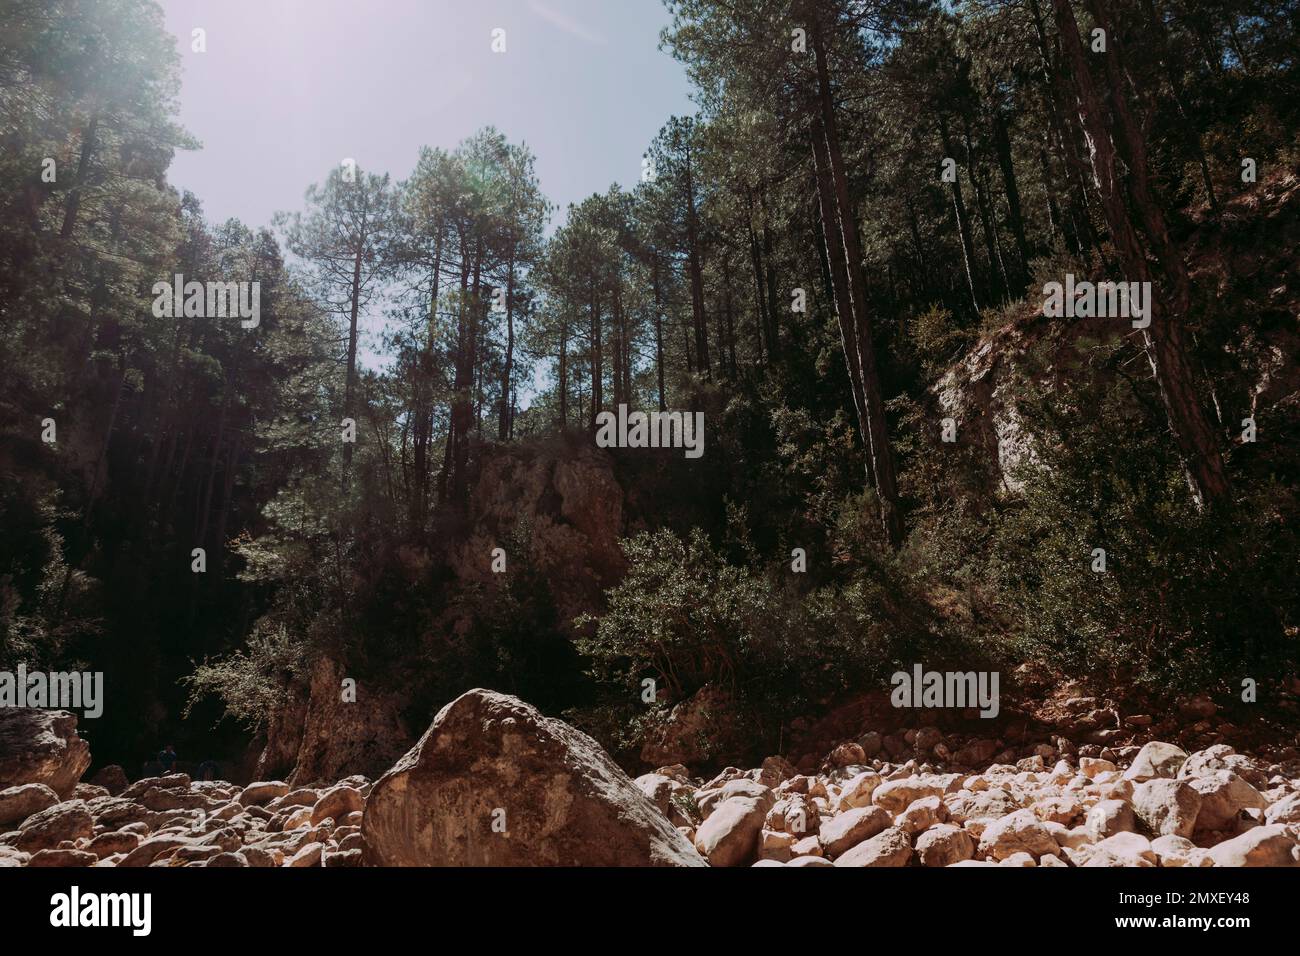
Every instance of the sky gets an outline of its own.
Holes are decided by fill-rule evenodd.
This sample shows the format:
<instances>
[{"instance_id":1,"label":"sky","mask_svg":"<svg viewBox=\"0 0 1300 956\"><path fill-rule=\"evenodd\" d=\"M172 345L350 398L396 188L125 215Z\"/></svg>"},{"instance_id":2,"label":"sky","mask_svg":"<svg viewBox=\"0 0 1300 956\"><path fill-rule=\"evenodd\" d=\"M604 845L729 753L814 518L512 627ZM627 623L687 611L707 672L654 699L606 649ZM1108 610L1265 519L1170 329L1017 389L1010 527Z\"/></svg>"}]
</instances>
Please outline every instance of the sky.
<instances>
[{"instance_id":1,"label":"sky","mask_svg":"<svg viewBox=\"0 0 1300 956\"><path fill-rule=\"evenodd\" d=\"M348 156L366 170L407 177L422 145L452 147L484 125L494 125L513 142L525 141L535 153L542 189L559 208L551 226L561 221L566 206L617 182L629 186L639 180L642 154L668 116L694 112L683 67L658 48L659 32L670 20L661 0L161 0L168 30L177 37L183 72L179 120L203 144L200 150L178 152L168 176L175 187L195 192L212 223L235 216L251 227L269 226L274 211L301 209L304 190ZM206 30L206 53L192 51L192 30ZM505 53L492 52L493 30L505 30Z\"/></svg>"},{"instance_id":2,"label":"sky","mask_svg":"<svg viewBox=\"0 0 1300 956\"><path fill-rule=\"evenodd\" d=\"M253 229L271 225L274 212L302 210L304 190L348 157L364 170L407 178L423 145L451 148L487 124L532 148L543 193L556 205L550 230L563 222L566 207L617 182L630 188L641 176L641 156L670 115L694 114L685 70L658 46L660 31L671 19L661 0L159 0L182 60L179 122L202 144L199 150L178 152L168 172L171 184L198 196L208 220L216 225L234 216ZM383 300L376 300L361 321L360 361L373 369L389 362L381 350ZM526 408L546 380L540 366L531 385L520 387L520 405ZM194 28L205 30L205 52L193 51ZM493 52L495 30L504 30L505 52Z\"/></svg>"}]
</instances>

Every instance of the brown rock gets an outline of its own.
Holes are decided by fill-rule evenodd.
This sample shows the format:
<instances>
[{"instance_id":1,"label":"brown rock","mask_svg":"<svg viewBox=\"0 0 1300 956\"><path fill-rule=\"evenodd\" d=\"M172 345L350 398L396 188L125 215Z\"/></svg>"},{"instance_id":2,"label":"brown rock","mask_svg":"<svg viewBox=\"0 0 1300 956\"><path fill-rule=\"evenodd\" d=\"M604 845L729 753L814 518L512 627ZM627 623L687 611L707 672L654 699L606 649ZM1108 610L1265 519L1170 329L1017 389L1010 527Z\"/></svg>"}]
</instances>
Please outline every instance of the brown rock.
<instances>
[{"instance_id":1,"label":"brown rock","mask_svg":"<svg viewBox=\"0 0 1300 956\"><path fill-rule=\"evenodd\" d=\"M840 744L834 748L828 758L833 767L843 767L863 764L866 759L865 753L860 745L855 742L849 741Z\"/></svg>"},{"instance_id":2,"label":"brown rock","mask_svg":"<svg viewBox=\"0 0 1300 956\"><path fill-rule=\"evenodd\" d=\"M123 768L118 765L107 765L95 773L90 782L95 785L105 788L110 796L118 796L129 786L130 782Z\"/></svg>"},{"instance_id":3,"label":"brown rock","mask_svg":"<svg viewBox=\"0 0 1300 956\"><path fill-rule=\"evenodd\" d=\"M34 814L59 803L58 795L49 787L43 784L31 783L10 787L0 791L0 832L15 827Z\"/></svg>"},{"instance_id":4,"label":"brown rock","mask_svg":"<svg viewBox=\"0 0 1300 956\"><path fill-rule=\"evenodd\" d=\"M93 865L98 862L99 857L89 852L73 849L42 849L33 854L26 865L30 867L85 867Z\"/></svg>"},{"instance_id":5,"label":"brown rock","mask_svg":"<svg viewBox=\"0 0 1300 956\"><path fill-rule=\"evenodd\" d=\"M1266 806L1265 798L1253 787L1238 775L1229 770L1215 770L1190 778L1189 783L1200 795L1199 814L1195 820L1195 829L1203 831L1214 830L1228 830L1232 828L1242 811L1250 809L1264 810ZM1189 836L1190 832L1180 835Z\"/></svg>"},{"instance_id":6,"label":"brown rock","mask_svg":"<svg viewBox=\"0 0 1300 956\"><path fill-rule=\"evenodd\" d=\"M1192 835L1199 813L1202 809L1202 795L1188 783L1179 780L1159 778L1140 783L1135 789L1132 800L1132 805L1135 816L1152 833L1158 836L1170 835L1188 837Z\"/></svg>"},{"instance_id":7,"label":"brown rock","mask_svg":"<svg viewBox=\"0 0 1300 956\"><path fill-rule=\"evenodd\" d=\"M120 853L124 854L135 848L141 841L139 834L123 831L109 831L94 837L85 849L100 859Z\"/></svg>"},{"instance_id":8,"label":"brown rock","mask_svg":"<svg viewBox=\"0 0 1300 956\"><path fill-rule=\"evenodd\" d=\"M349 786L337 786L323 793L311 812L310 820L313 825L317 825L327 818L339 819L349 813L363 810L364 800L359 790Z\"/></svg>"},{"instance_id":9,"label":"brown rock","mask_svg":"<svg viewBox=\"0 0 1300 956\"><path fill-rule=\"evenodd\" d=\"M30 708L0 707L0 790L31 783L45 784L63 799L69 797L91 761L89 745L77 735L77 716L67 711L55 711Z\"/></svg>"},{"instance_id":10,"label":"brown rock","mask_svg":"<svg viewBox=\"0 0 1300 956\"><path fill-rule=\"evenodd\" d=\"M1117 799L1106 799L1095 804L1088 812L1085 822L1086 830L1095 842L1123 832L1133 832L1136 828L1136 817L1130 804L1125 801Z\"/></svg>"},{"instance_id":11,"label":"brown rock","mask_svg":"<svg viewBox=\"0 0 1300 956\"><path fill-rule=\"evenodd\" d=\"M1259 867L1292 867L1300 864L1297 858L1297 842L1282 825L1267 825L1253 828L1238 836L1217 845L1209 850L1207 854L1215 866Z\"/></svg>"},{"instance_id":12,"label":"brown rock","mask_svg":"<svg viewBox=\"0 0 1300 956\"><path fill-rule=\"evenodd\" d=\"M93 832L93 819L83 801L70 801L57 804L29 817L21 827L13 845L22 852L34 853L39 850L57 848L62 842L91 837Z\"/></svg>"},{"instance_id":13,"label":"brown rock","mask_svg":"<svg viewBox=\"0 0 1300 956\"><path fill-rule=\"evenodd\" d=\"M858 844L834 860L834 867L904 867L913 855L910 839L904 830L891 827L873 837Z\"/></svg>"},{"instance_id":14,"label":"brown rock","mask_svg":"<svg viewBox=\"0 0 1300 956\"><path fill-rule=\"evenodd\" d=\"M925 831L917 837L915 848L922 864L927 867L944 867L973 857L976 846L974 841L968 833L961 828L950 824L939 824Z\"/></svg>"},{"instance_id":15,"label":"brown rock","mask_svg":"<svg viewBox=\"0 0 1300 956\"><path fill-rule=\"evenodd\" d=\"M888 811L878 805L852 809L836 815L822 824L818 836L819 842L826 855L833 858L846 852L855 845L876 835L891 826L892 818Z\"/></svg>"},{"instance_id":16,"label":"brown rock","mask_svg":"<svg viewBox=\"0 0 1300 956\"><path fill-rule=\"evenodd\" d=\"M282 781L258 781L250 784L242 790L237 801L244 806L257 806L265 804L273 799L286 796L290 791L290 786Z\"/></svg>"},{"instance_id":17,"label":"brown rock","mask_svg":"<svg viewBox=\"0 0 1300 956\"><path fill-rule=\"evenodd\" d=\"M362 820L369 865L705 865L695 850L591 738L560 721L546 717L519 699L477 688L443 707L417 745L372 787ZM504 822L505 833L493 831L496 821Z\"/></svg>"},{"instance_id":18,"label":"brown rock","mask_svg":"<svg viewBox=\"0 0 1300 956\"><path fill-rule=\"evenodd\" d=\"M755 857L766 811L764 806L756 797L736 796L722 801L696 831L694 846L699 853L708 859L711 866L720 867L747 866Z\"/></svg>"},{"instance_id":19,"label":"brown rock","mask_svg":"<svg viewBox=\"0 0 1300 956\"><path fill-rule=\"evenodd\" d=\"M1000 861L1018 852L1027 852L1035 859L1044 854L1055 853L1059 847L1055 839L1030 810L1018 810L987 825L982 833L979 846L980 855Z\"/></svg>"}]
</instances>

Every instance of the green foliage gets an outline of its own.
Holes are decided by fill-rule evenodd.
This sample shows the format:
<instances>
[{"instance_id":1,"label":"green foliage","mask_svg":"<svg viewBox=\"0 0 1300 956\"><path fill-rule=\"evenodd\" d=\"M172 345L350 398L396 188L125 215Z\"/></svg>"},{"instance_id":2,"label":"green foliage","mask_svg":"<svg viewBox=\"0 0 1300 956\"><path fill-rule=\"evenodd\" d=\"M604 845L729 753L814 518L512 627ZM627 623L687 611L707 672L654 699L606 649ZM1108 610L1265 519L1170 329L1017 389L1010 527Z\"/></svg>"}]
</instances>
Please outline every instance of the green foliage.
<instances>
[{"instance_id":1,"label":"green foliage","mask_svg":"<svg viewBox=\"0 0 1300 956\"><path fill-rule=\"evenodd\" d=\"M251 731L259 730L285 702L286 694L295 682L305 677L307 659L303 642L293 636L287 627L264 620L252 632L244 645L225 657L199 664L183 681L189 689L189 700L184 711L187 715L196 702L209 694L218 698L224 703L224 716L233 718Z\"/></svg>"},{"instance_id":2,"label":"green foliage","mask_svg":"<svg viewBox=\"0 0 1300 956\"><path fill-rule=\"evenodd\" d=\"M592 663L592 674L606 690L607 722L622 714L624 743L632 742L658 719L640 701L643 679L652 678L669 703L685 700L708 685L726 691L740 711L752 711L760 720L753 732L757 743L766 728L773 746L780 723L855 689L874 684L923 647L927 635L923 616L907 605L916 597L879 554L873 563L856 563L860 555L844 553L841 559L851 567L842 584L800 592L785 560L764 569L730 564L697 528L682 538L666 530L641 534L623 542L629 570L620 584L609 591L607 611L578 619L587 632L577 647Z\"/></svg>"},{"instance_id":3,"label":"green foliage","mask_svg":"<svg viewBox=\"0 0 1300 956\"><path fill-rule=\"evenodd\" d=\"M1295 652L1286 646L1275 610L1293 589L1286 548L1293 546L1268 501L1251 495L1233 514L1210 514L1197 509L1162 427L1152 386L1099 376L1074 382L1051 394L1028 389L1020 408L1035 439L1035 458L1017 470L1024 489L997 519L990 542L989 570L996 585L996 600L1012 610L1012 650L1027 658L1043 660L1069 674L1092 674L1103 680L1129 678L1163 689L1208 687L1250 665L1272 668ZM1093 571L1093 548L1106 550L1106 573Z\"/></svg>"}]
</instances>

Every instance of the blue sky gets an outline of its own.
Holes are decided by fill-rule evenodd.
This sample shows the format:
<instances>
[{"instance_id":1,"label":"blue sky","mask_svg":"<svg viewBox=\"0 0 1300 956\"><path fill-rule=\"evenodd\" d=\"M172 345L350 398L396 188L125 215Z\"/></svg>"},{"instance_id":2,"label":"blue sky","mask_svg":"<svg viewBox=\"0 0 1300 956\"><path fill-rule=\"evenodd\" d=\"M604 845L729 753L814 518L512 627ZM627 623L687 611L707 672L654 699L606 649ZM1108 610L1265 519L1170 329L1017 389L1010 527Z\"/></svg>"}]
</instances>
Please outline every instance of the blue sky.
<instances>
[{"instance_id":1,"label":"blue sky","mask_svg":"<svg viewBox=\"0 0 1300 956\"><path fill-rule=\"evenodd\" d=\"M305 189L348 156L369 172L389 172L395 181L408 177L422 145L452 147L484 125L494 125L513 142L526 142L535 153L542 190L557 207L550 229L563 221L566 206L617 182L629 187L639 180L643 152L669 115L694 113L684 69L657 45L670 16L660 0L159 0L181 56L180 123L203 144L200 150L178 152L168 176L174 186L194 192L214 225L234 216L253 228L269 226L276 210L300 210ZM383 304L377 299L361 322L361 360L371 367L386 363L379 349ZM539 366L531 389L520 388L523 407L545 380ZM192 52L192 30L206 30L206 52ZM493 30L505 29L505 53L492 52Z\"/></svg>"},{"instance_id":2,"label":"blue sky","mask_svg":"<svg viewBox=\"0 0 1300 956\"><path fill-rule=\"evenodd\" d=\"M172 184L196 193L214 223L236 216L252 227L268 225L275 210L300 208L304 189L347 156L364 168L406 178L422 145L450 147L486 124L533 148L543 190L560 209L616 182L631 186L639 178L641 154L668 115L693 112L684 70L658 46L658 33L670 18L660 0L161 0L168 29L177 37L183 65L180 122L204 144L199 151L178 153L169 174ZM191 52L191 30L206 30L207 52ZM492 30L506 30L506 53L491 52Z\"/></svg>"}]
</instances>

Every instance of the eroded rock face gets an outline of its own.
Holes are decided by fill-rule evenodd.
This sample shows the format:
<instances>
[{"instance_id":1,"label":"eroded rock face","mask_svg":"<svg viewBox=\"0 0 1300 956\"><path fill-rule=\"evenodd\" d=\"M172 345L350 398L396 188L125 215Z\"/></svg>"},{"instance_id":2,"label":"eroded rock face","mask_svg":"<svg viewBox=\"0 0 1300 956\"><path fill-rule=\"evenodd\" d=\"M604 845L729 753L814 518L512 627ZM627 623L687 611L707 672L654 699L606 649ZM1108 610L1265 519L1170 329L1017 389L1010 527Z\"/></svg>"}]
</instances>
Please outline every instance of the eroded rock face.
<instances>
[{"instance_id":1,"label":"eroded rock face","mask_svg":"<svg viewBox=\"0 0 1300 956\"><path fill-rule=\"evenodd\" d=\"M698 866L705 863L688 841L590 737L511 696L476 688L444 706L420 741L387 773L376 782L366 802L362 825L367 864L396 866L500 866L571 865L616 866L659 865Z\"/></svg>"},{"instance_id":2,"label":"eroded rock face","mask_svg":"<svg viewBox=\"0 0 1300 956\"><path fill-rule=\"evenodd\" d=\"M0 831L18 826L29 817L59 802L57 794L45 784L28 783L0 790Z\"/></svg>"},{"instance_id":3,"label":"eroded rock face","mask_svg":"<svg viewBox=\"0 0 1300 956\"><path fill-rule=\"evenodd\" d=\"M92 760L89 745L77 735L77 716L67 711L4 707L0 709L0 790L24 784L45 784L62 798L69 797Z\"/></svg>"},{"instance_id":4,"label":"eroded rock face","mask_svg":"<svg viewBox=\"0 0 1300 956\"><path fill-rule=\"evenodd\" d=\"M620 542L625 532L625 494L615 475L609 453L585 444L571 447L559 442L541 447L485 447L469 505L472 526L469 534L452 555L452 565L461 580L495 586L490 566L482 558L511 535L522 520L528 527L529 561L544 578L556 604L558 620L565 629L575 616L599 605L603 590L620 580L626 565Z\"/></svg>"},{"instance_id":5,"label":"eroded rock face","mask_svg":"<svg viewBox=\"0 0 1300 956\"><path fill-rule=\"evenodd\" d=\"M660 724L647 730L641 753L642 762L652 765L677 764L698 765L712 760L737 758L736 739L743 736L735 703L725 690L707 684L690 697L675 704Z\"/></svg>"},{"instance_id":6,"label":"eroded rock face","mask_svg":"<svg viewBox=\"0 0 1300 956\"><path fill-rule=\"evenodd\" d=\"M340 687L346 670L333 658L323 657L313 662L307 686L287 689L287 702L270 720L266 744L253 772L262 779L281 778L296 786L334 782L348 772L381 773L406 750L414 736L399 714L405 701L400 694L387 692L379 698L369 697L365 708L343 701Z\"/></svg>"}]
</instances>

